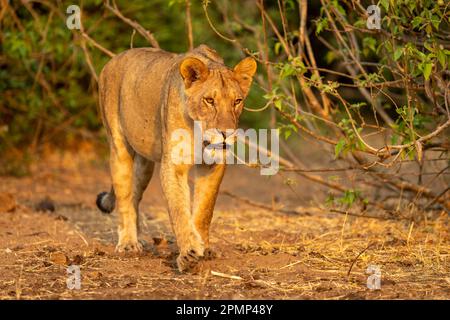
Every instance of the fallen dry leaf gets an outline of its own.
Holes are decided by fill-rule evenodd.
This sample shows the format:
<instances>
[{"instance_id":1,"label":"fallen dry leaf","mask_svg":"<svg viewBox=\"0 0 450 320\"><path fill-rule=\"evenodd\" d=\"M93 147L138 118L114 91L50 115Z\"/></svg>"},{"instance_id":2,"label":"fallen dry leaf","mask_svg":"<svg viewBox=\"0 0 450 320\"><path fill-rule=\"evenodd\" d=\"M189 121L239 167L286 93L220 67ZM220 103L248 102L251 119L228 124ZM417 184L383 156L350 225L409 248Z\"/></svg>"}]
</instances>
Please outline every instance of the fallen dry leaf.
<instances>
[{"instance_id":1,"label":"fallen dry leaf","mask_svg":"<svg viewBox=\"0 0 450 320\"><path fill-rule=\"evenodd\" d=\"M50 260L53 264L60 265L67 265L69 260L67 256L63 253L59 252L52 252L50 255Z\"/></svg>"}]
</instances>

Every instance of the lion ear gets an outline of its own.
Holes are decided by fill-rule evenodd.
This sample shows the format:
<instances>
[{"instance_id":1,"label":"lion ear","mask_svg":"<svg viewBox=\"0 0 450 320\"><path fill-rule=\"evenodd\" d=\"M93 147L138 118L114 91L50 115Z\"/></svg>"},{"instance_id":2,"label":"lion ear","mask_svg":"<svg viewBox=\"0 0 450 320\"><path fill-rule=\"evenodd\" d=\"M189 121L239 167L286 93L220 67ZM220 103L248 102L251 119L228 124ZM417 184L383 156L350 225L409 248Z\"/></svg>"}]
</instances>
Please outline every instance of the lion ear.
<instances>
[{"instance_id":1,"label":"lion ear","mask_svg":"<svg viewBox=\"0 0 450 320\"><path fill-rule=\"evenodd\" d=\"M251 85L253 76L255 74L257 67L256 61L251 57L246 57L248 58L245 58L236 65L233 70L236 77L244 94L247 95Z\"/></svg>"},{"instance_id":2,"label":"lion ear","mask_svg":"<svg viewBox=\"0 0 450 320\"><path fill-rule=\"evenodd\" d=\"M209 74L209 71L207 67L203 62L198 59L190 57L184 59L181 64L179 69L182 77L185 83L185 87L188 88L196 81L200 81L202 82L206 80Z\"/></svg>"}]
</instances>

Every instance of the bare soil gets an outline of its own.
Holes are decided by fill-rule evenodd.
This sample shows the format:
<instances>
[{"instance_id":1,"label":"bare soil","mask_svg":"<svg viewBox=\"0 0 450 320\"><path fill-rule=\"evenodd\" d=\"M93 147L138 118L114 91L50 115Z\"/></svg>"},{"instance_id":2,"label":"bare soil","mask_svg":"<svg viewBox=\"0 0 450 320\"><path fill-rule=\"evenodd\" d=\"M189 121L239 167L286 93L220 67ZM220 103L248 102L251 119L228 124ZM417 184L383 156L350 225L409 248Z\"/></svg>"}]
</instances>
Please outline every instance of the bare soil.
<instances>
[{"instance_id":1,"label":"bare soil","mask_svg":"<svg viewBox=\"0 0 450 320\"><path fill-rule=\"evenodd\" d=\"M443 212L434 219L420 222L359 218L314 210L314 204L325 198L316 185L303 180L299 184L287 186L288 174L269 178L260 176L256 170L241 166L229 167L222 188L251 199L269 204L282 203L292 207L303 207L305 214L297 215L264 210L221 194L217 204L211 230L212 246L219 255L215 260L204 262L196 274L181 274L174 268L177 251L157 173L153 178L141 204L141 238L146 242L145 251L142 255L120 255L115 253L117 212L107 216L100 213L95 206L96 194L109 189L110 183L107 161L89 152L62 152L45 158L34 165L31 175L23 178L0 177L0 193L12 195L16 203L0 214L0 299L450 299L450 243L448 214ZM80 290L67 289L67 265L80 265L82 286ZM377 265L381 271L381 290L371 290L367 286L369 265ZM55 211L38 211L46 208L50 210L53 204ZM36 206L46 198L47 203Z\"/></svg>"}]
</instances>

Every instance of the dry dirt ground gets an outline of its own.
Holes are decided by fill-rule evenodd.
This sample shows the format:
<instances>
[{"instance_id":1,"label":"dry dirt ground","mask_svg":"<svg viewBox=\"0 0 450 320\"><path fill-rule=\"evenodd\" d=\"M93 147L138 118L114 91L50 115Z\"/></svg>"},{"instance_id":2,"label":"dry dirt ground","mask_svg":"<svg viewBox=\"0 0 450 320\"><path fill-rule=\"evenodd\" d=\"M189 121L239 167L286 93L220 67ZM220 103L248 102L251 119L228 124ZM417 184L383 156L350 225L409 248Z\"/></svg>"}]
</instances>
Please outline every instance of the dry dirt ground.
<instances>
[{"instance_id":1,"label":"dry dirt ground","mask_svg":"<svg viewBox=\"0 0 450 320\"><path fill-rule=\"evenodd\" d=\"M0 213L0 299L450 299L450 243L448 214L442 213L438 218L414 224L408 221L392 221L351 217L312 210L310 215L296 215L264 210L220 194L212 225L212 246L219 255L215 260L204 262L197 274L179 274L175 267L176 248L157 173L145 194L141 209L142 238L146 244L144 254L137 256L123 256L115 253L117 213L103 215L95 207L96 193L109 189L110 180L106 161L88 155L65 152L51 156L33 166L32 175L22 178L0 177L0 192L12 193L17 204L14 210ZM303 180L293 187L286 187L286 176L262 177L253 169L235 165L227 172L223 187L255 201L285 203L308 207L317 200L318 188ZM67 289L67 265L80 265L81 275L81 290ZM379 266L381 274L381 290L367 289L368 270L369 265ZM36 211L36 204L49 197L56 208L53 212Z\"/></svg>"}]
</instances>

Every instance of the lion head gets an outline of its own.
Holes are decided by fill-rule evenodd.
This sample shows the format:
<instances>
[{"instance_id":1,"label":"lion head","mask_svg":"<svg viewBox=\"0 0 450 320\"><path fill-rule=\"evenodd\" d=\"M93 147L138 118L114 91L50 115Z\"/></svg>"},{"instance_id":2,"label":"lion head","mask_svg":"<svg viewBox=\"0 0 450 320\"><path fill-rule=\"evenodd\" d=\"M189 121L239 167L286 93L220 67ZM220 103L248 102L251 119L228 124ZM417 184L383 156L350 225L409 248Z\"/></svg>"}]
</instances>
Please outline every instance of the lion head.
<instances>
[{"instance_id":1,"label":"lion head","mask_svg":"<svg viewBox=\"0 0 450 320\"><path fill-rule=\"evenodd\" d=\"M245 58L236 65L232 70L220 63L212 63L207 65L199 59L192 57L187 57L181 62L179 70L184 82L184 88L186 100L187 112L190 118L196 121L201 121L203 130L215 130L225 137L231 132L237 129L240 116L244 106L244 100L248 94L257 66L255 60L250 57Z\"/></svg>"}]
</instances>

